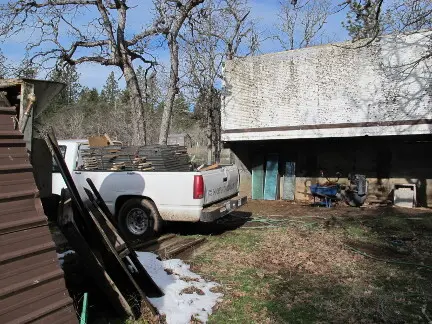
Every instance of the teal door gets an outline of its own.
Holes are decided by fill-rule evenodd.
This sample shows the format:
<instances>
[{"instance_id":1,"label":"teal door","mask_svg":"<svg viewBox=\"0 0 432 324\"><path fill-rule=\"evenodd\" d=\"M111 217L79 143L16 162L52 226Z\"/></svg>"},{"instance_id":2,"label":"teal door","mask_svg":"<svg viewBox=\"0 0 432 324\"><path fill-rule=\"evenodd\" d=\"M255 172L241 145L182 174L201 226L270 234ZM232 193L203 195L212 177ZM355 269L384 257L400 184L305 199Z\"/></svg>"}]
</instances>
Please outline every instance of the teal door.
<instances>
[{"instance_id":1,"label":"teal door","mask_svg":"<svg viewBox=\"0 0 432 324\"><path fill-rule=\"evenodd\" d=\"M264 157L261 155L255 155L253 159L252 158L253 163L252 168L252 199L263 199L264 187Z\"/></svg>"},{"instance_id":2,"label":"teal door","mask_svg":"<svg viewBox=\"0 0 432 324\"><path fill-rule=\"evenodd\" d=\"M267 158L266 165L265 179L264 190L264 200L276 200L277 196L279 183L278 178L278 154L269 154Z\"/></svg>"}]
</instances>

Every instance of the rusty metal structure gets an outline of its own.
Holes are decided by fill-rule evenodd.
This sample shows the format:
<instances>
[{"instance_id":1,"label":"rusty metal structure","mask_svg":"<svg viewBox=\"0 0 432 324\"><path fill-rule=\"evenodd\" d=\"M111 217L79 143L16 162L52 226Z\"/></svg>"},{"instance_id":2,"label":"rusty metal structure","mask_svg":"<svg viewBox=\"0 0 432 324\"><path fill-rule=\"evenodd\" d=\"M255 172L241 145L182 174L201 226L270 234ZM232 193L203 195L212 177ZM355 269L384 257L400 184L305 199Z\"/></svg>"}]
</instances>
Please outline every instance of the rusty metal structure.
<instances>
[{"instance_id":1,"label":"rusty metal structure","mask_svg":"<svg viewBox=\"0 0 432 324\"><path fill-rule=\"evenodd\" d=\"M23 99L31 93L36 96L40 110L46 97L39 96L35 88L43 89L49 87L49 82L26 80L14 80L10 81L0 80L0 323L28 323L32 322L47 323L77 323L77 317L65 283L63 272L58 262L55 247L42 206L35 181L29 155L31 151L33 115L38 111L34 108L30 113L30 117L26 123L26 129L21 132L17 129L23 112ZM53 84L57 89L61 89L60 84Z\"/></svg>"}]
</instances>

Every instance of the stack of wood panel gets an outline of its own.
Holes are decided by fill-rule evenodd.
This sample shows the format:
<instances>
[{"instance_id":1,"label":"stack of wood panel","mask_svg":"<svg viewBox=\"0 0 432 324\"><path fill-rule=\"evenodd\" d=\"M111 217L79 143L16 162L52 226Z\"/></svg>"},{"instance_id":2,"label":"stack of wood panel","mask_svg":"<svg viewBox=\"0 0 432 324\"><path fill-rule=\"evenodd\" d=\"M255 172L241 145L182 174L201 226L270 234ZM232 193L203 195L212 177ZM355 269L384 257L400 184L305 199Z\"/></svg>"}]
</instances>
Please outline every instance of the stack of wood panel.
<instances>
[{"instance_id":1,"label":"stack of wood panel","mask_svg":"<svg viewBox=\"0 0 432 324\"><path fill-rule=\"evenodd\" d=\"M138 151L138 155L143 155L147 157L147 161L152 163L155 171L166 172L186 172L191 170L189 157L186 149L184 146L174 145L153 145L149 146L141 146Z\"/></svg>"},{"instance_id":2,"label":"stack of wood panel","mask_svg":"<svg viewBox=\"0 0 432 324\"><path fill-rule=\"evenodd\" d=\"M137 171L154 171L177 172L185 172L190 171L190 162L186 147L177 145L154 145L150 146L144 146L136 147L130 146L126 147L112 146L107 147L87 148L81 149L82 162L79 168L83 170Z\"/></svg>"},{"instance_id":3,"label":"stack of wood panel","mask_svg":"<svg viewBox=\"0 0 432 324\"><path fill-rule=\"evenodd\" d=\"M122 147L116 147L108 146L110 147L87 148L81 149L82 164L78 168L85 170L101 170L120 171L124 170L129 171L136 170L145 171L149 171L151 167L151 164L146 163L146 158L141 156L137 157L133 151L123 149Z\"/></svg>"},{"instance_id":4,"label":"stack of wood panel","mask_svg":"<svg viewBox=\"0 0 432 324\"><path fill-rule=\"evenodd\" d=\"M84 169L87 170L95 170L99 168L99 164L96 158L92 156L87 156L89 157L83 157L83 161Z\"/></svg>"},{"instance_id":5,"label":"stack of wood panel","mask_svg":"<svg viewBox=\"0 0 432 324\"><path fill-rule=\"evenodd\" d=\"M140 171L154 171L154 169L151 162L147 162L147 161L146 157L136 157L132 162L136 169Z\"/></svg>"}]
</instances>

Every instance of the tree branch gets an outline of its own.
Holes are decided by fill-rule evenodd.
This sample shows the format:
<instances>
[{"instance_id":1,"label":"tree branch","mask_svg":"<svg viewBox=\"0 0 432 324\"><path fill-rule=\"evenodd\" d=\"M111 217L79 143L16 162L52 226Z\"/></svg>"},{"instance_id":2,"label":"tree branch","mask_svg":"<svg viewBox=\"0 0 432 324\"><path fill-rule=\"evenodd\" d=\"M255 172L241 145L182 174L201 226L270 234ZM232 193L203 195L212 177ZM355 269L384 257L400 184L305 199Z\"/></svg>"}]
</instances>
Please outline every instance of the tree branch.
<instances>
[{"instance_id":1,"label":"tree branch","mask_svg":"<svg viewBox=\"0 0 432 324\"><path fill-rule=\"evenodd\" d=\"M109 18L108 12L102 1L103 0L96 0L96 4L99 12L101 16L103 22L103 26L105 30L106 36L109 38L110 42L109 46L110 46L112 56L114 57L115 56L116 48L116 42L114 37L114 33L112 24Z\"/></svg>"},{"instance_id":2,"label":"tree branch","mask_svg":"<svg viewBox=\"0 0 432 324\"><path fill-rule=\"evenodd\" d=\"M31 1L27 3L17 3L23 5L22 8L23 10L25 7L44 8L42 7L55 6L76 5L96 5L98 1L92 0L50 0L42 3L38 3L35 1Z\"/></svg>"}]
</instances>

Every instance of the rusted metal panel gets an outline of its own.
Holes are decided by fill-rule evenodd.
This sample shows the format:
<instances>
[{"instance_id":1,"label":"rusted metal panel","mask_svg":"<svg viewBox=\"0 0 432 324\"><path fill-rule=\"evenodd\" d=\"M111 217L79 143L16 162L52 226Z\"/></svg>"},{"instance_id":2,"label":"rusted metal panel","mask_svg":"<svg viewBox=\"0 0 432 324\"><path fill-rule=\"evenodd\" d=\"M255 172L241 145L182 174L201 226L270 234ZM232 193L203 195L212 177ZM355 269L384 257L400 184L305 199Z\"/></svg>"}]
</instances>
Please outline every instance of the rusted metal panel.
<instances>
[{"instance_id":1,"label":"rusted metal panel","mask_svg":"<svg viewBox=\"0 0 432 324\"><path fill-rule=\"evenodd\" d=\"M22 134L16 131L14 121L15 109L0 108L0 323L78 323L72 300L66 288L63 273L58 262L54 244L47 223L47 219L43 213L27 152Z\"/></svg>"}]
</instances>

